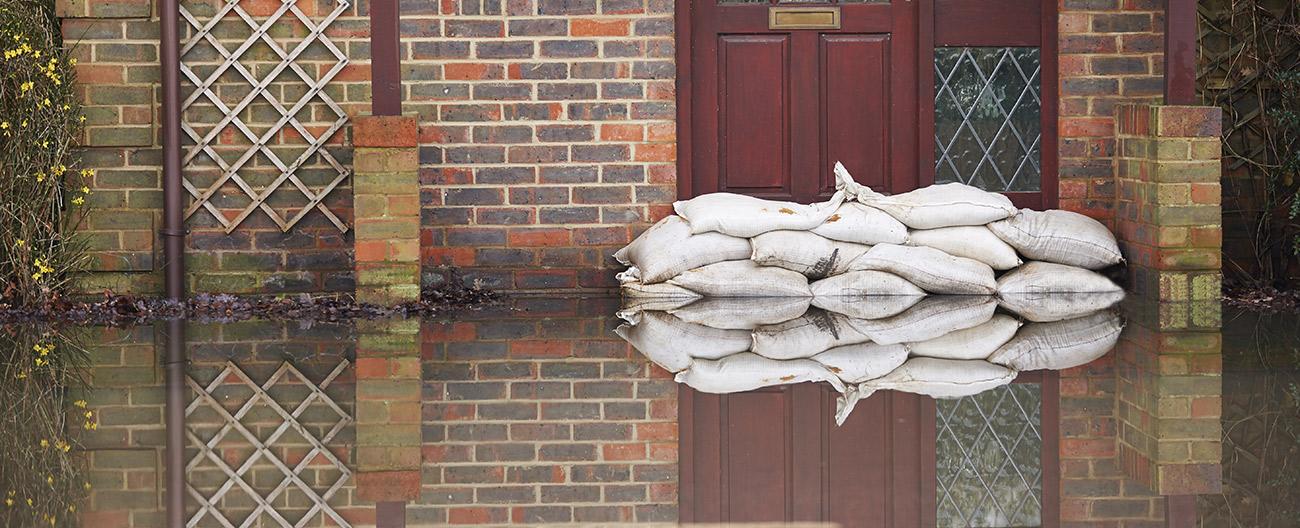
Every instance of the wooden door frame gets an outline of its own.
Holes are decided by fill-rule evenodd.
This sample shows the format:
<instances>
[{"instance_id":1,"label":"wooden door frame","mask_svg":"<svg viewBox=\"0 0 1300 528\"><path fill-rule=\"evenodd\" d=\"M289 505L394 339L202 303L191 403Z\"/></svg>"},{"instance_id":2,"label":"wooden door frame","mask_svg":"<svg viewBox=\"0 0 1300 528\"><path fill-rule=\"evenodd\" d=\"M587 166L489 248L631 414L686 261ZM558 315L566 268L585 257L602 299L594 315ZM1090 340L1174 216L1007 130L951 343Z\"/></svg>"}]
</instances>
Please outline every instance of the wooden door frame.
<instances>
[{"instance_id":1,"label":"wooden door frame","mask_svg":"<svg viewBox=\"0 0 1300 528\"><path fill-rule=\"evenodd\" d=\"M1004 15L1021 12L1013 7L1018 0L989 0L995 3L1009 4L1009 8L992 8L986 0L977 6L986 13L1000 13L992 24L945 25L938 36L945 45L967 45L1036 46L1040 47L1041 146L1041 176L1039 193L1006 193L1017 206L1038 209L1056 208L1059 204L1059 89L1057 0L1041 0L1037 33L1028 35L1015 29L1023 26L1025 20ZM693 6L695 2L712 0L675 0L676 132L677 143L676 186L678 200L697 196L693 171L692 30ZM934 183L934 95L933 57L936 40L936 0L915 0L918 4L917 46L918 62L917 86L919 94L931 94L917 98L917 174L915 180L920 187ZM945 11L961 4L948 4L954 0L937 0ZM979 33L958 30L979 27Z\"/></svg>"}]
</instances>

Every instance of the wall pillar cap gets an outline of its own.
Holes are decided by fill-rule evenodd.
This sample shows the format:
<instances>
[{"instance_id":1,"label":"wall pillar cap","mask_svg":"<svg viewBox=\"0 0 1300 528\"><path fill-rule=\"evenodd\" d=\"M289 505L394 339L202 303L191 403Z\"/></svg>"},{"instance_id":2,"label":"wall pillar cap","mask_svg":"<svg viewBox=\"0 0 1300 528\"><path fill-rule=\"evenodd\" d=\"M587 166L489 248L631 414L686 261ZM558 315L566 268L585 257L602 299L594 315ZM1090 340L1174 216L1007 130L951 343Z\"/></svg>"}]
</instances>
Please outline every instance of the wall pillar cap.
<instances>
[{"instance_id":1,"label":"wall pillar cap","mask_svg":"<svg viewBox=\"0 0 1300 528\"><path fill-rule=\"evenodd\" d=\"M363 114L356 116L353 120L353 146L361 148L417 148L419 144L418 113L409 113L398 116L378 116Z\"/></svg>"}]
</instances>

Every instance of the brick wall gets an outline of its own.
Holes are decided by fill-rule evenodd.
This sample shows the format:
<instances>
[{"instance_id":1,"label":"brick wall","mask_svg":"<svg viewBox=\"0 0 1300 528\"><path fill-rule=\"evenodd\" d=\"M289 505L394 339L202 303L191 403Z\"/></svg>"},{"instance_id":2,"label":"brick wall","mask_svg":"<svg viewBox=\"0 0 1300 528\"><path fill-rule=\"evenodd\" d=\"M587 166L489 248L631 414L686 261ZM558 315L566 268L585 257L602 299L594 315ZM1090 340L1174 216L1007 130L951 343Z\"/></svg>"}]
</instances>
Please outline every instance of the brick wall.
<instances>
[{"instance_id":1,"label":"brick wall","mask_svg":"<svg viewBox=\"0 0 1300 528\"><path fill-rule=\"evenodd\" d=\"M1163 93L1163 3L1159 0L1061 0L1059 16L1059 47L1060 103L1059 108L1060 208L1081 212L1107 222L1114 218L1115 187L1113 159L1116 153L1114 107L1121 103L1158 102Z\"/></svg>"},{"instance_id":2,"label":"brick wall","mask_svg":"<svg viewBox=\"0 0 1300 528\"><path fill-rule=\"evenodd\" d=\"M667 214L675 193L675 164L673 3L666 0L452 0L403 4L403 59L407 108L421 115L424 266L444 264L475 268L467 277L497 288L539 289L611 287L614 273L604 269L613 250L629 241L636 228Z\"/></svg>"},{"instance_id":3,"label":"brick wall","mask_svg":"<svg viewBox=\"0 0 1300 528\"><path fill-rule=\"evenodd\" d=\"M83 286L90 291L109 288L119 291L154 292L161 290L160 263L161 243L155 233L161 226L161 154L156 107L159 101L158 25L155 0L57 0L66 44L73 46L87 126L83 140L85 165L98 170L90 200L96 211L84 228L97 258ZM317 211L307 215L300 227L284 234L260 210L249 217L239 229L227 235L209 211L198 211L188 222L187 262L193 291L242 292L352 291L352 235L343 235ZM327 92L350 114L369 107L368 21L364 15L366 0L355 2L326 33L352 61L330 84ZM266 101L258 98L240 116L256 134L264 132L279 116ZM222 215L232 219L250 200L228 181L212 201ZM248 83L229 70L211 88L231 107L247 92ZM258 191L278 173L264 155L257 155L240 174ZM202 99L186 113L186 119L201 136L212 129L219 116L213 106ZM261 79L278 60L264 43L251 48L241 63ZM220 55L205 43L183 56L201 77L222 63ZM333 120L317 99L297 114L308 131L321 134ZM322 75L335 61L317 44L311 45L298 61L309 75ZM304 84L285 73L270 85L285 106L292 106L304 92ZM307 201L294 190L272 193L266 203L285 216L295 214ZM250 142L228 125L213 148L229 161ZM297 21L275 24L270 33L285 49L292 49L306 31ZM346 181L324 201L345 222L351 223L350 182ZM233 13L214 35L231 51L248 31ZM310 188L322 188L330 176L319 159L310 159L299 175ZM185 173L201 188L217 176L213 163L200 155ZM271 148L290 161L302 139L292 130L271 138ZM297 4L307 17L319 20L333 7L333 0L301 0ZM181 3L204 22L223 1L185 0ZM280 5L279 1L243 0L240 5L252 16L264 17ZM346 167L351 165L344 131L334 135L329 149ZM181 97L188 97L194 87L185 79ZM190 26L182 19L182 35L188 39Z\"/></svg>"}]
</instances>

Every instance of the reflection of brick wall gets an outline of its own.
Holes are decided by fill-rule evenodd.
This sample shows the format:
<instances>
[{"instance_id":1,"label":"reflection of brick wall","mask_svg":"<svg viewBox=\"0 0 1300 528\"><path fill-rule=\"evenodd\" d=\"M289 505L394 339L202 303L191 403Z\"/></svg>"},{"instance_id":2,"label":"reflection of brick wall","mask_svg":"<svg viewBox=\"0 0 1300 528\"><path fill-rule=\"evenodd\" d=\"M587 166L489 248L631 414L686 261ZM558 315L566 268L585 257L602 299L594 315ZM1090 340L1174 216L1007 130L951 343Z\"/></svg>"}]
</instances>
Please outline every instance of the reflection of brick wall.
<instances>
[{"instance_id":1,"label":"reflection of brick wall","mask_svg":"<svg viewBox=\"0 0 1300 528\"><path fill-rule=\"evenodd\" d=\"M79 62L76 71L86 119L84 166L97 169L89 200L95 210L85 227L96 257L85 287L92 292L107 287L118 291L155 292L161 289L161 243L155 233L161 226L161 153L157 107L159 101L158 30L155 0L57 0L63 35ZM352 287L352 236L343 234L315 210L296 229L284 234L261 210L251 215L240 228L227 235L208 211L199 211L186 223L191 232L187 248L191 287L196 291L239 292L351 291ZM354 59L368 59L368 26L362 1L354 3L328 32L343 53ZM347 111L369 107L369 63L353 62L331 84L327 92ZM241 116L256 134L266 131L280 116L260 97ZM271 84L276 95L290 108L304 94L304 85L291 73L283 73ZM231 107L247 92L248 82L230 70L213 87ZM241 172L259 192L279 172L260 154ZM224 216L233 217L249 200L231 183L226 183L213 200ZM322 133L334 119L316 99L297 116L312 133ZM184 56L201 77L215 69L223 59L204 44ZM263 44L251 47L243 64L262 77L279 59ZM308 48L299 60L309 75L320 75L335 63L318 44ZM201 136L219 119L217 111L203 99L185 115ZM249 31L232 13L215 34L232 51ZM283 214L295 214L307 200L295 191L277 191L266 202ZM351 183L347 181L324 202L346 222L351 222ZM291 128L271 139L270 146L291 163L302 140ZM269 34L290 50L306 33L296 21L276 24ZM332 175L314 158L297 174L309 187L320 189ZM229 126L215 145L230 160L250 142ZM201 189L215 178L216 168L201 155L185 171ZM240 5L254 17L263 17L280 6L280 1L242 0ZM202 22L223 0L181 0ZM312 19L322 19L334 2L299 0L296 4ZM351 165L345 130L334 135L329 148L346 167ZM183 78L182 97L187 97L194 88ZM182 35L188 37L189 25L182 19Z\"/></svg>"},{"instance_id":2,"label":"reflection of brick wall","mask_svg":"<svg viewBox=\"0 0 1300 528\"><path fill-rule=\"evenodd\" d=\"M675 521L677 500L677 430L676 387L666 372L652 365L608 330L609 316L577 316L580 301L539 300L531 307L554 317L545 319L472 320L430 325L426 328L424 431L425 468L423 501L435 505L415 507L419 514L452 524L570 522Z\"/></svg>"}]
</instances>

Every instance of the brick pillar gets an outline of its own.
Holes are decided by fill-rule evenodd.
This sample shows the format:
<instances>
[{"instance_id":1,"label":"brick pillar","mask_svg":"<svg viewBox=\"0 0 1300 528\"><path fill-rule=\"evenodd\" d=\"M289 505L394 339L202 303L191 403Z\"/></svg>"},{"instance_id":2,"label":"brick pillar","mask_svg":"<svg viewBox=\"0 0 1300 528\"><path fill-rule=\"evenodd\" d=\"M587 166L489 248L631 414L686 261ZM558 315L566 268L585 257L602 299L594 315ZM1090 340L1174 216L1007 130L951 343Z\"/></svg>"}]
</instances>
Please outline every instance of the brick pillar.
<instances>
[{"instance_id":1,"label":"brick pillar","mask_svg":"<svg viewBox=\"0 0 1300 528\"><path fill-rule=\"evenodd\" d=\"M414 320L358 321L356 400L357 486L359 498L376 502L395 502L415 500L419 496L421 457L421 378L419 322Z\"/></svg>"},{"instance_id":2,"label":"brick pillar","mask_svg":"<svg viewBox=\"0 0 1300 528\"><path fill-rule=\"evenodd\" d=\"M419 160L416 116L360 116L354 122L354 202L357 299L362 302L388 305L418 300L420 291L420 201L418 171Z\"/></svg>"},{"instance_id":3,"label":"brick pillar","mask_svg":"<svg viewBox=\"0 0 1300 528\"><path fill-rule=\"evenodd\" d=\"M1222 487L1221 447L1222 371L1222 336L1217 326L1169 328L1169 313L1191 313L1196 309L1166 306L1144 306L1130 311L1130 322L1117 349L1118 358L1117 379L1118 384L1119 452L1125 474L1161 495L1218 494Z\"/></svg>"},{"instance_id":4,"label":"brick pillar","mask_svg":"<svg viewBox=\"0 0 1300 528\"><path fill-rule=\"evenodd\" d=\"M1117 106L1118 170L1117 228L1122 249L1128 259L1132 291L1141 296L1149 296L1165 302L1218 300L1220 294L1222 229L1220 144L1221 112L1217 107L1173 106L1126 104Z\"/></svg>"}]
</instances>

